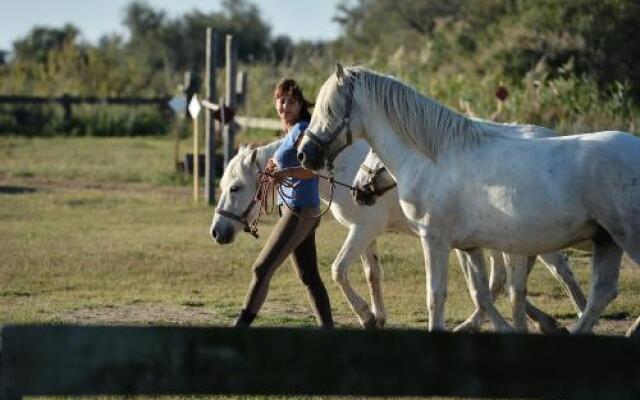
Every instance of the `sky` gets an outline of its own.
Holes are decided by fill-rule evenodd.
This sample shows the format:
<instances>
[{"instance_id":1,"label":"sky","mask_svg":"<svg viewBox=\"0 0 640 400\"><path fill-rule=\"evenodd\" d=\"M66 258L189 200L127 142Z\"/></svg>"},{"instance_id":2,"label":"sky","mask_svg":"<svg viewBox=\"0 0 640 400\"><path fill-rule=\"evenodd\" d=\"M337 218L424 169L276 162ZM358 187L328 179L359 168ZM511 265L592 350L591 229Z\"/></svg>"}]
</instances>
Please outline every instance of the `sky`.
<instances>
[{"instance_id":1,"label":"sky","mask_svg":"<svg viewBox=\"0 0 640 400\"><path fill-rule=\"evenodd\" d=\"M61 27L66 23L71 23L80 29L84 39L94 43L103 35L113 33L126 33L122 21L125 7L132 0L0 0L0 50L11 50L13 41L23 37L35 26ZM332 39L339 35L339 26L331 21L340 0L247 0L259 7L263 19L272 26L272 35L286 34L295 41L303 39L311 40ZM194 9L205 12L220 11L221 0L145 0L154 8L164 10L172 18Z\"/></svg>"}]
</instances>

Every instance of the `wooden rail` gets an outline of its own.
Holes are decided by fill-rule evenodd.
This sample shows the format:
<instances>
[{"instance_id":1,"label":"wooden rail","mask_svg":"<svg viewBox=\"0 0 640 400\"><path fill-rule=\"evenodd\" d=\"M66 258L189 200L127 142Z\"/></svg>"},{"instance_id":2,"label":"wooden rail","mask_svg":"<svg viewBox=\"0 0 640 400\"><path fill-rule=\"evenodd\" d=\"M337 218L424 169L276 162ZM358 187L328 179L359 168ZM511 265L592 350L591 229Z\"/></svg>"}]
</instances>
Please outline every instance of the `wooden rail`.
<instances>
[{"instance_id":1,"label":"wooden rail","mask_svg":"<svg viewBox=\"0 0 640 400\"><path fill-rule=\"evenodd\" d=\"M2 330L0 398L15 399L25 395L80 395L255 394L291 395L458 396L517 398L599 399L640 399L640 340L620 337L429 333L415 330L370 331L299 329L253 329L161 327L6 326Z\"/></svg>"},{"instance_id":2,"label":"wooden rail","mask_svg":"<svg viewBox=\"0 0 640 400\"><path fill-rule=\"evenodd\" d=\"M59 105L63 108L65 129L70 129L72 118L72 106L81 104L104 105L123 105L132 106L153 105L162 108L169 108L168 104L170 97L153 97L149 98L143 97L116 97L74 96L66 95L53 97L15 95L0 95L0 104L25 104L42 105L54 103Z\"/></svg>"},{"instance_id":3,"label":"wooden rail","mask_svg":"<svg viewBox=\"0 0 640 400\"><path fill-rule=\"evenodd\" d=\"M250 117L242 116L237 116L235 119L238 124L244 128L257 129L269 130L282 131L283 129L281 121L277 119L267 118Z\"/></svg>"},{"instance_id":4,"label":"wooden rail","mask_svg":"<svg viewBox=\"0 0 640 400\"><path fill-rule=\"evenodd\" d=\"M151 105L168 106L169 97L153 97L149 98L143 97L99 97L91 96L87 97L81 96L68 96L70 95L52 97L13 95L0 95L0 104L37 104L58 103L62 105L68 104L73 105L79 104L120 105Z\"/></svg>"}]
</instances>

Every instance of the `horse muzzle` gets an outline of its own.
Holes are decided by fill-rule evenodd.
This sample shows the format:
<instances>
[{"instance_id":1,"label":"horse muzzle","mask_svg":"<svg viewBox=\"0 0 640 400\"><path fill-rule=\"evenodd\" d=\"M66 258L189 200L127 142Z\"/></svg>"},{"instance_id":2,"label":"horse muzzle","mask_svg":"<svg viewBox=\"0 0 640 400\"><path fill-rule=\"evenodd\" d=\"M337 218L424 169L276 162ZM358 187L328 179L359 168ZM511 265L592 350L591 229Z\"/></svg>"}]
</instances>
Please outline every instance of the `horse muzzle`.
<instances>
[{"instance_id":1,"label":"horse muzzle","mask_svg":"<svg viewBox=\"0 0 640 400\"><path fill-rule=\"evenodd\" d=\"M311 170L316 171L320 169L324 166L324 158L321 150L318 145L314 142L305 138L298 147L297 157L301 165L305 168Z\"/></svg>"},{"instance_id":2,"label":"horse muzzle","mask_svg":"<svg viewBox=\"0 0 640 400\"><path fill-rule=\"evenodd\" d=\"M211 229L210 233L215 242L220 245L224 245L232 243L234 238L234 232L232 228L228 225L216 224Z\"/></svg>"},{"instance_id":3,"label":"horse muzzle","mask_svg":"<svg viewBox=\"0 0 640 400\"><path fill-rule=\"evenodd\" d=\"M361 206L371 206L375 204L377 197L374 192L365 188L358 187L352 192L352 196L355 203Z\"/></svg>"}]
</instances>

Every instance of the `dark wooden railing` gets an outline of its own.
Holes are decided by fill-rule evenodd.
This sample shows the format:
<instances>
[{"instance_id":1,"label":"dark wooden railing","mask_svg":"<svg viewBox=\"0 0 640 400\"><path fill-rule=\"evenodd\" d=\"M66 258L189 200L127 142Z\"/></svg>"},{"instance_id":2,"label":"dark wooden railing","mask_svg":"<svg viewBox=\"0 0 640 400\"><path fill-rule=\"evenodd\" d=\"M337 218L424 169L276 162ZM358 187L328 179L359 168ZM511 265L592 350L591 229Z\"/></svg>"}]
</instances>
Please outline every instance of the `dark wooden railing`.
<instances>
[{"instance_id":1,"label":"dark wooden railing","mask_svg":"<svg viewBox=\"0 0 640 400\"><path fill-rule=\"evenodd\" d=\"M636 338L592 336L554 336L503 334L430 333L414 330L371 331L299 329L254 329L159 327L6 326L2 330L0 398L16 399L26 395L107 395L229 394L394 396L447 396L505 398L599 399L640 399L640 341Z\"/></svg>"}]
</instances>

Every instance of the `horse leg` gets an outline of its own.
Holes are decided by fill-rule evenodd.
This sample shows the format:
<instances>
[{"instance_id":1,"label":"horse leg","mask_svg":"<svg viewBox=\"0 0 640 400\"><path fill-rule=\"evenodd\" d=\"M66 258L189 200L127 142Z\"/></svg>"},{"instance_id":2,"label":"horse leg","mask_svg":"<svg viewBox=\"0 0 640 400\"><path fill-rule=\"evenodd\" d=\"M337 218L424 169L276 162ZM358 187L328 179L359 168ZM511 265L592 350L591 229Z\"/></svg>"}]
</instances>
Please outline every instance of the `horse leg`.
<instances>
[{"instance_id":1,"label":"horse leg","mask_svg":"<svg viewBox=\"0 0 640 400\"><path fill-rule=\"evenodd\" d=\"M509 296L512 307L512 317L514 326L517 331L524 332L528 331L526 314L527 294L526 290L527 278L535 262L535 257L509 255L505 255L508 261L507 266L507 272L509 284Z\"/></svg>"},{"instance_id":2,"label":"horse leg","mask_svg":"<svg viewBox=\"0 0 640 400\"><path fill-rule=\"evenodd\" d=\"M376 240L374 239L367 247L361 255L361 261L364 269L365 275L370 291L372 310L375 317L376 327L379 328L383 328L386 322L387 314L386 308L384 304L383 293L383 287L382 283L383 273L377 250Z\"/></svg>"},{"instance_id":3,"label":"horse leg","mask_svg":"<svg viewBox=\"0 0 640 400\"><path fill-rule=\"evenodd\" d=\"M506 263L508 259L506 254L495 250L489 250L490 268L489 284L492 297L494 302L503 290L507 279Z\"/></svg>"},{"instance_id":4,"label":"horse leg","mask_svg":"<svg viewBox=\"0 0 640 400\"><path fill-rule=\"evenodd\" d=\"M426 283L426 297L429 316L429 331L445 330L444 315L444 307L446 299L447 291L448 256L451 248L439 238L435 237L430 234L426 235L421 235L421 242L423 249L427 282Z\"/></svg>"},{"instance_id":5,"label":"horse leg","mask_svg":"<svg viewBox=\"0 0 640 400\"><path fill-rule=\"evenodd\" d=\"M573 273L565 257L559 252L543 254L538 256L539 258L552 274L564 287L575 307L579 316L581 315L586 305L586 298Z\"/></svg>"},{"instance_id":6,"label":"horse leg","mask_svg":"<svg viewBox=\"0 0 640 400\"><path fill-rule=\"evenodd\" d=\"M559 326L558 322L551 316L535 306L526 297L526 286L522 299L524 299L525 305L525 312L528 317L535 322L536 325L540 332L547 334L554 334L569 333L566 328ZM522 283L526 285L526 283L535 263L535 257L533 257L524 261L520 260L519 262L526 263L526 276L519 275L521 279L525 279ZM504 253L505 263L510 265L512 256ZM518 310L513 309L513 313L521 313L521 305L518 305ZM525 325L521 322L516 322L516 318L514 315L514 324ZM522 258L519 255L518 258Z\"/></svg>"},{"instance_id":7,"label":"horse leg","mask_svg":"<svg viewBox=\"0 0 640 400\"><path fill-rule=\"evenodd\" d=\"M640 338L640 316L634 323L630 329L626 332L625 336L630 337L634 337Z\"/></svg>"},{"instance_id":8,"label":"horse leg","mask_svg":"<svg viewBox=\"0 0 640 400\"><path fill-rule=\"evenodd\" d=\"M465 321L454 328L454 332L480 332L482 324L486 318L485 314L477 305L474 311ZM473 285L471 281L471 270L469 265L470 263L467 254L455 248L455 253L457 257L471 297L473 298L473 290L472 292Z\"/></svg>"},{"instance_id":9,"label":"horse leg","mask_svg":"<svg viewBox=\"0 0 640 400\"><path fill-rule=\"evenodd\" d=\"M548 334L566 334L570 332L567 329L559 325L556 319L551 316L538 308L527 300L526 305L526 313L528 317L534 321L537 327L541 333Z\"/></svg>"},{"instance_id":10,"label":"horse leg","mask_svg":"<svg viewBox=\"0 0 640 400\"><path fill-rule=\"evenodd\" d=\"M513 329L503 317L499 313L495 307L492 300L487 281L484 257L481 249L477 248L466 252L469 258L469 266L472 286L471 291L475 305L486 313L489 319L497 331L512 331Z\"/></svg>"},{"instance_id":11,"label":"horse leg","mask_svg":"<svg viewBox=\"0 0 640 400\"><path fill-rule=\"evenodd\" d=\"M356 315L361 326L365 328L371 328L375 326L375 317L365 300L357 294L350 284L348 277L348 269L357 255L362 253L365 247L372 239L363 230L355 228L351 228L337 256L332 265L332 280L336 283L343 293L349 305Z\"/></svg>"},{"instance_id":12,"label":"horse leg","mask_svg":"<svg viewBox=\"0 0 640 400\"><path fill-rule=\"evenodd\" d=\"M591 332L599 317L607 305L617 296L619 271L623 251L614 241L608 233L602 229L593 239L592 274L591 288L587 304L583 313L576 324L571 330L572 333L587 333Z\"/></svg>"},{"instance_id":13,"label":"horse leg","mask_svg":"<svg viewBox=\"0 0 640 400\"><path fill-rule=\"evenodd\" d=\"M631 228L631 230L614 238L618 244L620 244L622 248L629 258L638 266L640 266L640 236ZM625 334L628 337L640 338L640 316Z\"/></svg>"}]
</instances>

